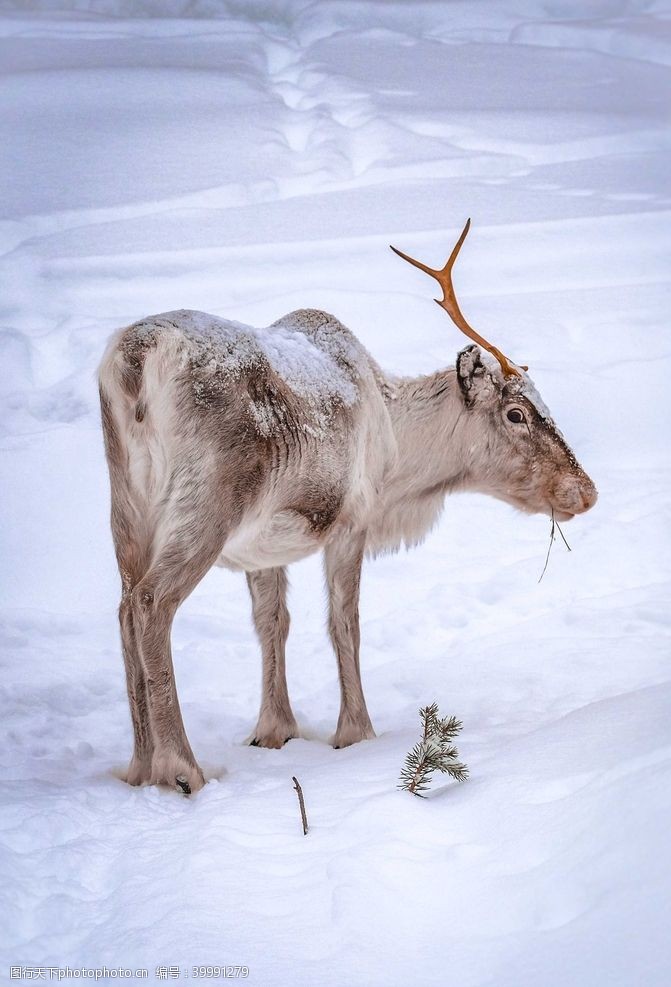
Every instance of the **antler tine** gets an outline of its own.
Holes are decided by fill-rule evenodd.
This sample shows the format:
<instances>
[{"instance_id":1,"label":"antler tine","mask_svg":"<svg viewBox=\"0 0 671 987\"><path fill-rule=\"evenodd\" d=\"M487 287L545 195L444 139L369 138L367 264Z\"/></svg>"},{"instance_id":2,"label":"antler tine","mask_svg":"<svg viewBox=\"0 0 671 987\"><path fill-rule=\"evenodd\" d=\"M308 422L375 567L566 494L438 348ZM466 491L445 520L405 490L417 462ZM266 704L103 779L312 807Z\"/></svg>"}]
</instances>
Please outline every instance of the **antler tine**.
<instances>
[{"instance_id":1,"label":"antler tine","mask_svg":"<svg viewBox=\"0 0 671 987\"><path fill-rule=\"evenodd\" d=\"M462 332L489 352L497 359L505 377L521 376L519 370L507 360L504 354L473 329L462 314L457 301L452 282L452 268L470 228L470 219L468 219L463 230L444 267L438 270L433 269L406 254L391 245L391 248L396 254L432 277L438 282L443 291L443 299L434 299L445 311Z\"/></svg>"}]
</instances>

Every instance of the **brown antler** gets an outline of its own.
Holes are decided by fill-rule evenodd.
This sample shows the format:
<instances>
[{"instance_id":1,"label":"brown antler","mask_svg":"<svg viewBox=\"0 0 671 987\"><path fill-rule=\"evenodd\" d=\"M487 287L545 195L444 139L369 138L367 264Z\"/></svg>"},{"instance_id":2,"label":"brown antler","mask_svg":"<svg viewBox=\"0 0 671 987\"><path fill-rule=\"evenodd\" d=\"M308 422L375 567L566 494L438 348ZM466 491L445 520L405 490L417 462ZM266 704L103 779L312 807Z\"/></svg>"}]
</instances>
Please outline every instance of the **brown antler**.
<instances>
[{"instance_id":1,"label":"brown antler","mask_svg":"<svg viewBox=\"0 0 671 987\"><path fill-rule=\"evenodd\" d=\"M505 377L521 376L519 370L509 362L503 353L477 333L468 323L460 310L453 287L451 272L456 259L470 227L469 218L444 268L440 270L434 270L390 245L393 251L408 262L436 279L443 290L443 300L434 300L445 310L452 320L466 335L488 351L497 359ZM527 366L521 369L528 370Z\"/></svg>"}]
</instances>

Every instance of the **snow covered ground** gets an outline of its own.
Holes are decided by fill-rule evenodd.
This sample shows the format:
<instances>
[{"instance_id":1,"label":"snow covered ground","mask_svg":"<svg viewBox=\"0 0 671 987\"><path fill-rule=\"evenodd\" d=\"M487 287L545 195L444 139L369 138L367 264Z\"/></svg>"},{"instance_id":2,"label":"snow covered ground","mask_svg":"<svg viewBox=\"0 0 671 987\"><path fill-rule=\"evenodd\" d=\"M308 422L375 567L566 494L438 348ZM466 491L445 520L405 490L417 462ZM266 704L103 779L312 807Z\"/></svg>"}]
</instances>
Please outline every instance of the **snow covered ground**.
<instances>
[{"instance_id":1,"label":"snow covered ground","mask_svg":"<svg viewBox=\"0 0 671 987\"><path fill-rule=\"evenodd\" d=\"M486 0L451 2L256 0L0 0L3 221L1 225L2 663L0 981L9 982L9 965L148 968L153 983L157 967L246 963L257 985L666 986L671 980L668 925L671 783L669 342L671 12L665 0ZM432 284L390 254L388 242L438 264L470 214L474 224L455 276L467 316L531 373L601 495L595 510L566 527L571 554L558 542L540 584L550 524L480 497L452 497L439 527L420 550L366 564L362 602L362 675L378 739L337 752L328 745L339 707L336 668L324 631L319 559L293 567L288 664L291 698L305 737L276 752L242 745L255 721L261 679L244 578L212 571L178 614L173 636L176 670L188 733L210 783L196 798L121 783L131 738L115 612L118 598L94 372L110 330L147 314L188 306L262 326L295 307L316 306L336 312L391 372L420 373L449 364L464 341L432 301ZM419 706L434 700L465 722L459 745L472 779L461 786L438 780L425 802L395 789L405 754L417 737ZM292 780L303 784L311 829L303 838Z\"/></svg>"}]
</instances>

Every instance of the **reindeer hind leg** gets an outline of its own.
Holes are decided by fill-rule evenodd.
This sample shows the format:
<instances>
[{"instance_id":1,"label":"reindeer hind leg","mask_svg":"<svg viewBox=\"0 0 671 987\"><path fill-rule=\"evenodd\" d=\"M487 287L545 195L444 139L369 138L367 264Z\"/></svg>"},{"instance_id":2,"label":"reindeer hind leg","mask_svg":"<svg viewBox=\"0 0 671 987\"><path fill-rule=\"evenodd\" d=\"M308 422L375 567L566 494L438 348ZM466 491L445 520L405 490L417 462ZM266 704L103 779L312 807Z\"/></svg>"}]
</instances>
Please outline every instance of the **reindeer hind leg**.
<instances>
[{"instance_id":1,"label":"reindeer hind leg","mask_svg":"<svg viewBox=\"0 0 671 987\"><path fill-rule=\"evenodd\" d=\"M195 461L179 465L180 483L156 524L150 566L131 592L132 619L146 680L148 713L153 745L150 782L154 784L168 784L189 794L201 788L204 783L203 774L195 759L185 731L176 689L170 642L172 623L178 608L214 563L223 546L226 532L226 513L216 509L222 502L220 486L215 477L207 477Z\"/></svg>"},{"instance_id":2,"label":"reindeer hind leg","mask_svg":"<svg viewBox=\"0 0 671 987\"><path fill-rule=\"evenodd\" d=\"M119 620L127 689L134 739L134 750L125 778L133 786L150 781L153 743L148 713L146 679L135 630L131 601L132 588L140 581L148 565L148 552L147 537L141 517L134 503L126 467L127 455L122 445L109 398L101 386L100 394L103 432L111 486L111 528L122 585L122 595L119 608Z\"/></svg>"}]
</instances>

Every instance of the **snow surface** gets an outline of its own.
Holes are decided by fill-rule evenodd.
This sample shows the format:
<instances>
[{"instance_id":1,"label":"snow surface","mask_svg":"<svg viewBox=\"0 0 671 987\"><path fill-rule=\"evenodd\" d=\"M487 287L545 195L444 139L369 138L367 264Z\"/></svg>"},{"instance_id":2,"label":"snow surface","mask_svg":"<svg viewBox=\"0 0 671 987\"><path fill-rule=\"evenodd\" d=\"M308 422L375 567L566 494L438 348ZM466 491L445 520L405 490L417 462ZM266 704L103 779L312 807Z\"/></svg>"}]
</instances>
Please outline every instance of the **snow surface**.
<instances>
[{"instance_id":1,"label":"snow surface","mask_svg":"<svg viewBox=\"0 0 671 987\"><path fill-rule=\"evenodd\" d=\"M131 0L2 0L0 21L3 206L1 274L3 537L0 978L9 983L9 964L148 967L152 983L157 965L247 964L257 985L666 986L671 980L668 926L671 751L669 648L669 276L671 20L666 0L481 0L474 2ZM172 640L186 727L210 784L193 800L152 788L133 790L118 779L130 755L131 733L116 626L117 578L108 526L108 495L93 374L111 330L155 312L190 307L261 326L293 309L312 306L334 312L391 373L421 373L450 363L463 341L432 300L432 284L389 252L390 242L435 266L444 260L469 214L474 223L454 277L468 319L530 373L601 494L595 510L566 527L571 554L558 542L540 584L550 525L482 497L452 497L440 526L419 550L366 564L361 604L363 679L378 739L336 752L328 744L338 710L337 669L325 635L319 559L293 567L288 671L294 707L306 737L275 751L242 746L257 716L260 664L243 577L213 570L179 612ZM404 755L418 737L418 706L434 700L465 723L458 747L472 774L466 785L438 783L426 802L395 790ZM303 837L291 775L303 783L311 829Z\"/></svg>"}]
</instances>

